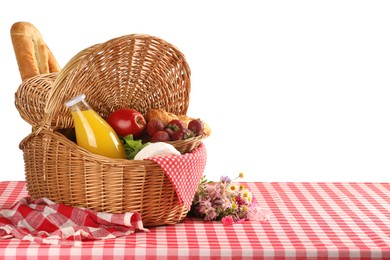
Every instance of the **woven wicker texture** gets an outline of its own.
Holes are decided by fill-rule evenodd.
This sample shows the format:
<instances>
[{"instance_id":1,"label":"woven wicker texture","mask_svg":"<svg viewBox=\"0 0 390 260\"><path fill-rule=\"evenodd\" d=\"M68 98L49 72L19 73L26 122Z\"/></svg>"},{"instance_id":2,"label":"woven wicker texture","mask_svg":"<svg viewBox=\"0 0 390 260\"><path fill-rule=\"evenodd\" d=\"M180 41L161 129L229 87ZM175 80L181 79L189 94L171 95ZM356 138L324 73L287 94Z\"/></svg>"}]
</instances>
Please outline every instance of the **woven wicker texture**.
<instances>
[{"instance_id":1,"label":"woven wicker texture","mask_svg":"<svg viewBox=\"0 0 390 260\"><path fill-rule=\"evenodd\" d=\"M24 81L20 86L17 91L15 95L15 105L21 116L25 121L34 126L38 122L42 122L44 113L45 103L46 105L47 96L53 83L57 77L58 73L51 73L32 77Z\"/></svg>"},{"instance_id":2,"label":"woven wicker texture","mask_svg":"<svg viewBox=\"0 0 390 260\"><path fill-rule=\"evenodd\" d=\"M33 128L42 123L45 112L45 108L49 93L55 80L56 80L59 73L55 72L55 73L36 75L23 81L17 90L15 94L15 105L21 116L24 120L33 126ZM98 45L94 45L86 49L85 49L69 61L69 64L74 64L85 57L88 53L94 49ZM69 65L63 72L64 75L70 69ZM54 120L53 124L55 124L55 120Z\"/></svg>"},{"instance_id":3,"label":"woven wicker texture","mask_svg":"<svg viewBox=\"0 0 390 260\"><path fill-rule=\"evenodd\" d=\"M114 110L124 107L132 107L144 113L152 108L163 108L168 111L177 114L186 114L189 105L190 85L190 70L183 54L174 46L161 39L145 35L126 35L108 41L96 46L92 50L89 48L79 53L67 64L59 75L55 83L46 103L45 112L52 121L46 122L54 129L68 128L74 125L69 111L64 105L67 100L82 93L87 94L88 102L104 119Z\"/></svg>"},{"instance_id":4,"label":"woven wicker texture","mask_svg":"<svg viewBox=\"0 0 390 260\"><path fill-rule=\"evenodd\" d=\"M75 55L66 65L58 75L42 75L42 78L23 82L19 89L22 94L16 96L16 105L22 117L32 124L35 130L20 143L20 147L23 151L25 164L27 190L32 197L48 197L54 201L70 205L81 206L97 210L118 213L129 211L140 211L145 226L153 226L176 223L186 216L188 209L178 204L178 198L170 181L157 163L150 161L138 161L107 158L93 154L81 148L59 131L73 127L73 120L64 102L79 94L86 93L88 104L104 118L111 112L122 107L132 107L144 113L153 108L163 108L169 112L185 115L189 104L190 84L190 70L183 54L174 46L159 38L147 35L131 34L112 39L106 42L92 46ZM190 151L202 141L202 136L188 141L176 142L175 147L184 152ZM34 100L47 100L43 103L36 104L22 99L33 93L34 84L45 88L40 98L30 97Z\"/></svg>"}]
</instances>

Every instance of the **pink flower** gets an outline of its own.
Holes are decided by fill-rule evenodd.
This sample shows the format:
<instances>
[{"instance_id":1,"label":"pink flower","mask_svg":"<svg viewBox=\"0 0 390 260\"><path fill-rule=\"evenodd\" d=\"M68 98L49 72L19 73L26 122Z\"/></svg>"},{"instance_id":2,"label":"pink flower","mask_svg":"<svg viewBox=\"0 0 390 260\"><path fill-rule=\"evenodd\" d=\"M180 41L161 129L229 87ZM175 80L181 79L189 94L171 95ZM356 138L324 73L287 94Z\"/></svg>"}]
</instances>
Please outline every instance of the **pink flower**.
<instances>
[{"instance_id":1,"label":"pink flower","mask_svg":"<svg viewBox=\"0 0 390 260\"><path fill-rule=\"evenodd\" d=\"M229 216L223 217L221 220L224 226L226 226L233 225L234 223L233 217L230 215Z\"/></svg>"},{"instance_id":2,"label":"pink flower","mask_svg":"<svg viewBox=\"0 0 390 260\"><path fill-rule=\"evenodd\" d=\"M221 182L224 183L230 183L231 180L230 177L226 176L221 176L220 179Z\"/></svg>"},{"instance_id":3,"label":"pink flower","mask_svg":"<svg viewBox=\"0 0 390 260\"><path fill-rule=\"evenodd\" d=\"M227 226L236 223L241 223L247 220L263 221L270 219L270 212L261 208L252 195L252 194L245 186L238 183L233 183L233 180L226 176L222 176L219 182L209 182L204 175L195 194L191 209L191 213L195 216L203 218L204 221L222 221L223 225ZM238 178L243 178L243 174L241 172Z\"/></svg>"},{"instance_id":4,"label":"pink flower","mask_svg":"<svg viewBox=\"0 0 390 260\"><path fill-rule=\"evenodd\" d=\"M211 207L209 208L207 208L205 212L204 211L205 215L204 220L206 221L210 221L214 220L217 216L217 214L215 208Z\"/></svg>"}]
</instances>

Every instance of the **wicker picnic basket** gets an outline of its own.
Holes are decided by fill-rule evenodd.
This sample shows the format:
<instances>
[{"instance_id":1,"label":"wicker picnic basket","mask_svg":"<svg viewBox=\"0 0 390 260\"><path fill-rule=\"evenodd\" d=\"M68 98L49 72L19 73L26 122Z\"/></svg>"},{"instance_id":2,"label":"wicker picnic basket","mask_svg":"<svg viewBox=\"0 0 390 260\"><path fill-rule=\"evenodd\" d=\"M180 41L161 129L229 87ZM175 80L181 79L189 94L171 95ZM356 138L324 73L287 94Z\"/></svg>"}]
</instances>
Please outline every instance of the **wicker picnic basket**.
<instances>
[{"instance_id":1,"label":"wicker picnic basket","mask_svg":"<svg viewBox=\"0 0 390 260\"><path fill-rule=\"evenodd\" d=\"M117 108L132 107L144 113L153 108L163 108L167 111L177 114L186 114L189 105L190 83L190 69L183 54L174 46L159 38L142 34L131 34L115 38L103 43L94 45L81 51L73 57L59 73L37 76L22 82L15 96L15 104L22 117L33 126L33 131L21 141L20 148L23 152L25 167L26 183L28 192L33 198L46 197L58 203L89 208L94 210L115 213L134 211L140 212L145 227L178 223L187 215L189 209L180 203L172 184L158 163L148 160L139 161L120 159L113 159L91 153L78 146L72 139L73 120L65 102L71 98L82 93L86 94L89 105L104 118ZM204 136L187 140L173 142L174 146L183 153L195 153ZM205 165L199 165L203 170Z\"/></svg>"}]
</instances>

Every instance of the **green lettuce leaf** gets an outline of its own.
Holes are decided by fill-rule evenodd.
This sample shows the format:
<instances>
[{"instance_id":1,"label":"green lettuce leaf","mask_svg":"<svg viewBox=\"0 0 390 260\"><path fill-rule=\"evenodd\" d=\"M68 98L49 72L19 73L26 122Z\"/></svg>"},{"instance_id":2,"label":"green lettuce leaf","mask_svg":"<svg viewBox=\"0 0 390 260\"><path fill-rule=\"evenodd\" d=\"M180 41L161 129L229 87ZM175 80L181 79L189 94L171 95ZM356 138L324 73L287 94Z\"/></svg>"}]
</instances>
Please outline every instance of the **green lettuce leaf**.
<instances>
[{"instance_id":1,"label":"green lettuce leaf","mask_svg":"<svg viewBox=\"0 0 390 260\"><path fill-rule=\"evenodd\" d=\"M132 136L131 134L124 137L120 137L121 140L123 144L127 159L134 159L135 155L143 148L149 143L147 143L143 144L141 140L134 140L133 135Z\"/></svg>"}]
</instances>

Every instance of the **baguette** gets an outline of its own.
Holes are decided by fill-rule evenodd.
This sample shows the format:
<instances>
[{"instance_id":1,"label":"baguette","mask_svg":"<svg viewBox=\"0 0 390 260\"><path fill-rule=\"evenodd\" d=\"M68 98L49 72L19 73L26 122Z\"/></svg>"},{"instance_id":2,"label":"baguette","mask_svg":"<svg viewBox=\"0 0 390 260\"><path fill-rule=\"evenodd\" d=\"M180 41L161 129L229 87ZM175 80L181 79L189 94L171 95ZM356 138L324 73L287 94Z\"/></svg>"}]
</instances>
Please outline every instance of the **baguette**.
<instances>
[{"instance_id":1,"label":"baguette","mask_svg":"<svg viewBox=\"0 0 390 260\"><path fill-rule=\"evenodd\" d=\"M59 72L61 69L57 61L43 39L37 28L32 24L28 22L17 22L12 25L10 32L13 46L19 70L22 81L37 75L55 72Z\"/></svg>"}]
</instances>

